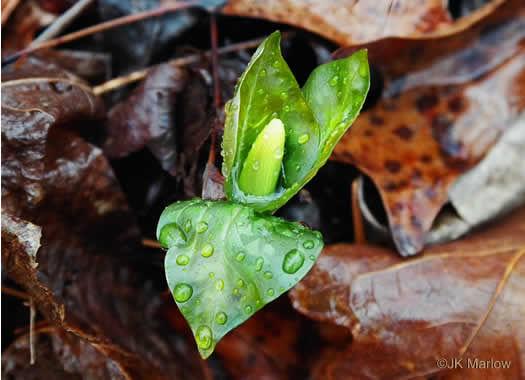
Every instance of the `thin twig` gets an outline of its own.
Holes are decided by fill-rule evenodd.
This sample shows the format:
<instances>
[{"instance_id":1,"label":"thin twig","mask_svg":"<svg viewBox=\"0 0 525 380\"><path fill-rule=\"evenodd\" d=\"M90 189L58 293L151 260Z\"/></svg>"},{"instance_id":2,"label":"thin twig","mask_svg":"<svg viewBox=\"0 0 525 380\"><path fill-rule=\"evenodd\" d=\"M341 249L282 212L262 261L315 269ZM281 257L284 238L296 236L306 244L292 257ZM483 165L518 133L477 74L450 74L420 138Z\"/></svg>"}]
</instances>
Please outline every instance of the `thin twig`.
<instances>
[{"instance_id":1,"label":"thin twig","mask_svg":"<svg viewBox=\"0 0 525 380\"><path fill-rule=\"evenodd\" d=\"M8 0L6 6L2 8L1 21L1 26L3 27L15 9L16 9L20 2L20 0Z\"/></svg>"},{"instance_id":2,"label":"thin twig","mask_svg":"<svg viewBox=\"0 0 525 380\"><path fill-rule=\"evenodd\" d=\"M48 27L28 46L33 47L44 41L50 40L58 35L63 31L79 16L92 4L94 0L80 0L67 10L61 15Z\"/></svg>"},{"instance_id":3,"label":"thin twig","mask_svg":"<svg viewBox=\"0 0 525 380\"><path fill-rule=\"evenodd\" d=\"M142 240L142 244L144 247L153 248L162 248L161 244L157 241L152 239L144 238Z\"/></svg>"},{"instance_id":4,"label":"thin twig","mask_svg":"<svg viewBox=\"0 0 525 380\"><path fill-rule=\"evenodd\" d=\"M28 294L21 291L3 286L1 288L1 292L8 295L18 298L26 300L28 300L31 298Z\"/></svg>"},{"instance_id":5,"label":"thin twig","mask_svg":"<svg viewBox=\"0 0 525 380\"><path fill-rule=\"evenodd\" d=\"M164 7L137 13L130 15L118 18L89 27L48 41L43 42L35 46L32 46L17 52L2 61L2 65L10 63L23 56L43 49L50 48L88 36L97 33L150 18L161 16L168 13L174 12L194 6L198 6L198 2L193 0L186 2Z\"/></svg>"},{"instance_id":6,"label":"thin twig","mask_svg":"<svg viewBox=\"0 0 525 380\"><path fill-rule=\"evenodd\" d=\"M29 337L30 359L30 363L31 365L35 364L35 348L34 350L35 344L35 338L34 329L36 312L35 309L34 300L31 296L30 301L30 321L29 325L30 325Z\"/></svg>"},{"instance_id":7,"label":"thin twig","mask_svg":"<svg viewBox=\"0 0 525 380\"><path fill-rule=\"evenodd\" d=\"M358 196L359 177L352 182L351 189L352 217L353 221L354 231L354 237L355 243L360 244L366 244L366 235L364 229L363 219L359 205Z\"/></svg>"},{"instance_id":8,"label":"thin twig","mask_svg":"<svg viewBox=\"0 0 525 380\"><path fill-rule=\"evenodd\" d=\"M93 91L96 95L100 95L112 91L121 87L138 81L146 77L149 71L158 66L154 66L149 68L131 73L127 75L113 79L94 87ZM218 49L217 52L220 55L257 47L265 38L261 38L240 43L229 45ZM210 58L212 54L211 50L200 54L195 54L184 57L174 59L167 62L168 64L179 67L199 62L203 57ZM283 32L283 38L285 35Z\"/></svg>"}]
</instances>

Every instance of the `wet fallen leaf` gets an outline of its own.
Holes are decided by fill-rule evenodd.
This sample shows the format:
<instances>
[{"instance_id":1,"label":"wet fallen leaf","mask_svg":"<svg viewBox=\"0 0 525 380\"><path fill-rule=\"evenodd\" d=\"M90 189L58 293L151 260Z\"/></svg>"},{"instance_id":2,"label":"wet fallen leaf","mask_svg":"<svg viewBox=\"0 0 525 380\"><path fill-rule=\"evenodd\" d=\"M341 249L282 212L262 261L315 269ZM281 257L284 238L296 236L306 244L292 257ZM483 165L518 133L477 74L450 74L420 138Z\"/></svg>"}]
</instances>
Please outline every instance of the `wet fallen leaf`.
<instances>
[{"instance_id":1,"label":"wet fallen leaf","mask_svg":"<svg viewBox=\"0 0 525 380\"><path fill-rule=\"evenodd\" d=\"M27 240L26 228L8 228L2 224L2 263L7 275L23 287L34 300L41 313L60 330L73 333L95 347L112 361L131 379L200 378L202 367L197 356L189 354L185 340L163 329L156 319L158 292L145 276L144 265L140 265L136 255L140 250L140 234L130 209L110 166L100 150L78 136L72 125L80 130L82 122L94 124L100 113L100 102L79 79L56 68L36 69L31 66L3 76L2 93L2 207L14 221L11 225L39 226L42 230L41 246L33 260L28 259ZM32 233L29 246L38 246L37 234ZM183 368L177 358L185 357Z\"/></svg>"},{"instance_id":2,"label":"wet fallen leaf","mask_svg":"<svg viewBox=\"0 0 525 380\"><path fill-rule=\"evenodd\" d=\"M337 43L343 46L349 46L361 44L388 37L409 37L414 39L425 38L454 34L467 28L478 19L491 12L505 0L494 0L483 8L454 23L447 7L447 1L433 0L422 2L399 0L393 1L355 0L332 0L328 1L314 0L307 1L289 0L274 0L262 2L257 0L230 0L222 11L228 15L244 16L262 18L276 22L289 24L309 30Z\"/></svg>"},{"instance_id":3,"label":"wet fallen leaf","mask_svg":"<svg viewBox=\"0 0 525 380\"><path fill-rule=\"evenodd\" d=\"M375 106L361 116L335 149L332 159L353 164L370 177L379 189L388 217L393 237L398 249L403 256L414 255L423 248L425 237L439 211L447 201L449 188L461 174L478 163L525 108L525 102L522 95L525 90L525 6L520 0L510 0L496 12L486 17L471 29L453 36L425 41L407 41L404 48L394 61L380 42L370 46L370 55L375 58L385 78L385 87L382 97ZM343 55L350 53L351 49L338 54Z\"/></svg>"},{"instance_id":4,"label":"wet fallen leaf","mask_svg":"<svg viewBox=\"0 0 525 380\"><path fill-rule=\"evenodd\" d=\"M293 304L297 309L311 318L328 321L351 329L354 341L343 351L330 349L322 355L314 372L314 379L385 378L417 378L437 375L441 378L515 379L525 377L525 331L522 320L525 310L524 288L525 268L525 207L508 217L465 239L428 249L421 258L404 261L392 251L373 247L343 244L327 247L310 273L291 293ZM435 361L442 358L449 359L508 360L512 362L511 369L459 369L448 371L439 368Z\"/></svg>"},{"instance_id":5,"label":"wet fallen leaf","mask_svg":"<svg viewBox=\"0 0 525 380\"><path fill-rule=\"evenodd\" d=\"M146 145L159 161L163 169L174 175L176 170L177 160L177 137L175 113L177 95L185 89L188 79L188 75L186 71L180 68L165 64L153 70L143 82L137 87L126 101L117 105L108 113L107 138L104 144L104 152L111 158L120 158L141 149Z\"/></svg>"}]
</instances>

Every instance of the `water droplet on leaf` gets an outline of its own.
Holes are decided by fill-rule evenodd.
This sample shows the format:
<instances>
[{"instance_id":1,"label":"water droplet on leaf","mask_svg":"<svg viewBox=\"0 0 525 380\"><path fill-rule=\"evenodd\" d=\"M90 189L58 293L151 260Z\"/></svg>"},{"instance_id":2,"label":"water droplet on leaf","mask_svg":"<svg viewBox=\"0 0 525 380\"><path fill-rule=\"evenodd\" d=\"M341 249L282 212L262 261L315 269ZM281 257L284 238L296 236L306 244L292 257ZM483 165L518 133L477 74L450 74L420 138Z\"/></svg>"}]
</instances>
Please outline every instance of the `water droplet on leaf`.
<instances>
[{"instance_id":1,"label":"water droplet on leaf","mask_svg":"<svg viewBox=\"0 0 525 380\"><path fill-rule=\"evenodd\" d=\"M236 261L241 262L245 259L246 254L243 252L239 252L236 256Z\"/></svg>"},{"instance_id":2,"label":"water droplet on leaf","mask_svg":"<svg viewBox=\"0 0 525 380\"><path fill-rule=\"evenodd\" d=\"M275 293L273 288L269 288L267 291L268 296L273 296Z\"/></svg>"},{"instance_id":3,"label":"water droplet on leaf","mask_svg":"<svg viewBox=\"0 0 525 380\"><path fill-rule=\"evenodd\" d=\"M198 347L205 350L210 348L212 344L213 335L211 330L208 326L202 325L204 326L199 326L196 331L196 340Z\"/></svg>"},{"instance_id":4,"label":"water droplet on leaf","mask_svg":"<svg viewBox=\"0 0 525 380\"><path fill-rule=\"evenodd\" d=\"M259 256L256 260L255 267L256 271L260 272L261 271L264 264L264 258L260 257Z\"/></svg>"},{"instance_id":5,"label":"water droplet on leaf","mask_svg":"<svg viewBox=\"0 0 525 380\"><path fill-rule=\"evenodd\" d=\"M239 287L243 287L244 285L244 281L241 279L240 278L237 282L237 284Z\"/></svg>"},{"instance_id":6,"label":"water droplet on leaf","mask_svg":"<svg viewBox=\"0 0 525 380\"><path fill-rule=\"evenodd\" d=\"M334 76L330 79L329 84L331 87L335 87L337 85L339 78L336 74L335 76Z\"/></svg>"},{"instance_id":7,"label":"water droplet on leaf","mask_svg":"<svg viewBox=\"0 0 525 380\"><path fill-rule=\"evenodd\" d=\"M226 313L225 313L221 311L217 313L215 318L218 324L224 325L227 321L227 317Z\"/></svg>"},{"instance_id":8,"label":"water droplet on leaf","mask_svg":"<svg viewBox=\"0 0 525 380\"><path fill-rule=\"evenodd\" d=\"M309 134L306 133L299 136L298 140L299 144L304 144L309 141L310 137Z\"/></svg>"},{"instance_id":9,"label":"water droplet on leaf","mask_svg":"<svg viewBox=\"0 0 525 380\"><path fill-rule=\"evenodd\" d=\"M224 288L224 281L221 279L220 279L215 282L215 288L220 291L222 291Z\"/></svg>"},{"instance_id":10,"label":"water droplet on leaf","mask_svg":"<svg viewBox=\"0 0 525 380\"><path fill-rule=\"evenodd\" d=\"M289 274L293 274L297 272L302 266L304 262L304 256L301 252L296 249L293 249L286 254L284 258L282 267L283 271Z\"/></svg>"},{"instance_id":11,"label":"water droplet on leaf","mask_svg":"<svg viewBox=\"0 0 525 380\"><path fill-rule=\"evenodd\" d=\"M312 240L308 240L303 243L303 247L306 249L310 249L314 248L315 245L313 241Z\"/></svg>"},{"instance_id":12,"label":"water droplet on leaf","mask_svg":"<svg viewBox=\"0 0 525 380\"><path fill-rule=\"evenodd\" d=\"M207 222L203 221L202 221L198 223L197 228L197 232L199 233L203 233L208 229L208 225Z\"/></svg>"},{"instance_id":13,"label":"water droplet on leaf","mask_svg":"<svg viewBox=\"0 0 525 380\"><path fill-rule=\"evenodd\" d=\"M178 257L177 255L176 262L177 264L183 266L188 264L190 260L188 256L184 255L179 255Z\"/></svg>"},{"instance_id":14,"label":"water droplet on leaf","mask_svg":"<svg viewBox=\"0 0 525 380\"><path fill-rule=\"evenodd\" d=\"M273 278L273 273L271 271L267 271L264 273L264 277L267 279L269 279Z\"/></svg>"},{"instance_id":15,"label":"water droplet on leaf","mask_svg":"<svg viewBox=\"0 0 525 380\"><path fill-rule=\"evenodd\" d=\"M248 314L252 313L253 309L252 306L248 305L247 304L244 308L245 313Z\"/></svg>"},{"instance_id":16,"label":"water droplet on leaf","mask_svg":"<svg viewBox=\"0 0 525 380\"><path fill-rule=\"evenodd\" d=\"M210 257L213 253L214 252L214 248L212 244L208 243L202 247L201 252L202 256L206 257Z\"/></svg>"},{"instance_id":17,"label":"water droplet on leaf","mask_svg":"<svg viewBox=\"0 0 525 380\"><path fill-rule=\"evenodd\" d=\"M278 68L282 65L281 64L279 60L275 60L272 64L272 65L274 68Z\"/></svg>"},{"instance_id":18,"label":"water droplet on leaf","mask_svg":"<svg viewBox=\"0 0 525 380\"><path fill-rule=\"evenodd\" d=\"M158 239L161 245L165 248L170 248L176 245L182 245L186 243L186 237L183 231L179 228L177 224L171 223L166 225L162 228Z\"/></svg>"},{"instance_id":19,"label":"water droplet on leaf","mask_svg":"<svg viewBox=\"0 0 525 380\"><path fill-rule=\"evenodd\" d=\"M260 76L264 78L265 77L267 76L267 73L265 69L262 69L260 72Z\"/></svg>"},{"instance_id":20,"label":"water droplet on leaf","mask_svg":"<svg viewBox=\"0 0 525 380\"><path fill-rule=\"evenodd\" d=\"M173 293L174 299L178 302L185 302L190 299L193 293L193 288L189 285L184 283L180 283L175 286Z\"/></svg>"}]
</instances>

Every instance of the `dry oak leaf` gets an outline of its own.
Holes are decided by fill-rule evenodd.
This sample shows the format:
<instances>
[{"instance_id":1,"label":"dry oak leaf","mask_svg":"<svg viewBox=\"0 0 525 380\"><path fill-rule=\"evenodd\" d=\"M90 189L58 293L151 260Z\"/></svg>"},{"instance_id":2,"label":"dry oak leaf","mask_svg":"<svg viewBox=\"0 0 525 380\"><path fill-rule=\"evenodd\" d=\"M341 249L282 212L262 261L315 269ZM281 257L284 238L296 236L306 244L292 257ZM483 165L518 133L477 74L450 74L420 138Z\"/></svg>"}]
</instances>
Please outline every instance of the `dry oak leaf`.
<instances>
[{"instance_id":1,"label":"dry oak leaf","mask_svg":"<svg viewBox=\"0 0 525 380\"><path fill-rule=\"evenodd\" d=\"M525 259L525 207L465 239L427 249L422 257L403 261L394 251L366 246L343 244L327 247L310 273L290 292L294 307L311 318L327 321L350 328L354 340L343 350L327 349L322 355L314 370L314 379L403 379L423 378L486 379L525 379L525 373ZM479 361L502 360L510 361L510 368L466 368L468 359ZM441 369L436 361L443 358L449 361L454 358L463 359L464 368Z\"/></svg>"},{"instance_id":2,"label":"dry oak leaf","mask_svg":"<svg viewBox=\"0 0 525 380\"><path fill-rule=\"evenodd\" d=\"M424 247L425 233L429 231L436 216L448 199L448 191L458 177L481 160L508 127L514 123L525 108L525 5L522 0L510 0L471 28L453 36L425 41L397 41L401 48L394 59L382 41L369 46L372 64L377 64L385 79L385 88L378 103L359 117L334 150L333 160L353 164L372 179L379 191L387 214L391 231L398 250L404 256L414 255ZM337 56L349 55L352 49L342 49Z\"/></svg>"}]
</instances>

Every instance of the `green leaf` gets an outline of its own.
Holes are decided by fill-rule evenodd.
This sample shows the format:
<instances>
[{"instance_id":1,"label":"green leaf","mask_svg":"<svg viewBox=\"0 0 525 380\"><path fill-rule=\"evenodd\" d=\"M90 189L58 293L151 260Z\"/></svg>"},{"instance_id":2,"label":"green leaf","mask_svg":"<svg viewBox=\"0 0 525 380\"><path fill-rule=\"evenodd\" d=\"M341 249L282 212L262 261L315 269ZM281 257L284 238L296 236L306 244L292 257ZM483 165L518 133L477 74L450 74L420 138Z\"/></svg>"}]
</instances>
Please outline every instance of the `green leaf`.
<instances>
[{"instance_id":1,"label":"green leaf","mask_svg":"<svg viewBox=\"0 0 525 380\"><path fill-rule=\"evenodd\" d=\"M165 260L166 275L169 287L179 308L191 327L202 357L206 358L212 353L217 342L229 331L245 321L258 310L288 290L304 277L311 268L321 251L323 244L320 233L312 231L297 223L290 223L275 217L259 215L251 208L223 201L204 201L198 199L186 202L178 202L167 207L161 215L157 229L157 237L168 250Z\"/></svg>"},{"instance_id":2,"label":"green leaf","mask_svg":"<svg viewBox=\"0 0 525 380\"><path fill-rule=\"evenodd\" d=\"M227 115L222 152L224 158L222 172L226 176L225 191L229 199L250 205L260 211L275 211L300 189L299 185L313 168L317 160L319 141L319 127L311 111L307 105L301 90L280 51L280 32L275 32L262 43L253 56L247 68L239 80L233 99L225 106ZM286 138L281 177L273 196L257 196L246 194L239 188L238 182L242 166L255 140L272 118L278 118L284 123Z\"/></svg>"},{"instance_id":3,"label":"green leaf","mask_svg":"<svg viewBox=\"0 0 525 380\"><path fill-rule=\"evenodd\" d=\"M370 84L370 75L366 50L360 50L350 57L330 62L317 67L311 74L303 88L304 95L308 104L320 126L321 133L320 144L322 151L319 159L318 166L324 165L331 154L336 144L357 117L364 103Z\"/></svg>"},{"instance_id":4,"label":"green leaf","mask_svg":"<svg viewBox=\"0 0 525 380\"><path fill-rule=\"evenodd\" d=\"M283 205L305 185L327 161L336 144L357 116L363 104L369 88L369 73L366 50L361 51L348 58L324 64L313 71L302 91L281 54L279 32L275 32L260 45L238 82L233 99L226 106L226 121L222 153L224 158L222 171L226 178L224 188L225 192L230 200L248 205L260 212L273 212ZM278 181L274 191L270 195L267 187L255 191L258 184L249 185L245 176L239 186L241 172L255 141L268 122L276 117L283 122L285 130L285 150ZM254 180L260 177L249 173Z\"/></svg>"}]
</instances>

